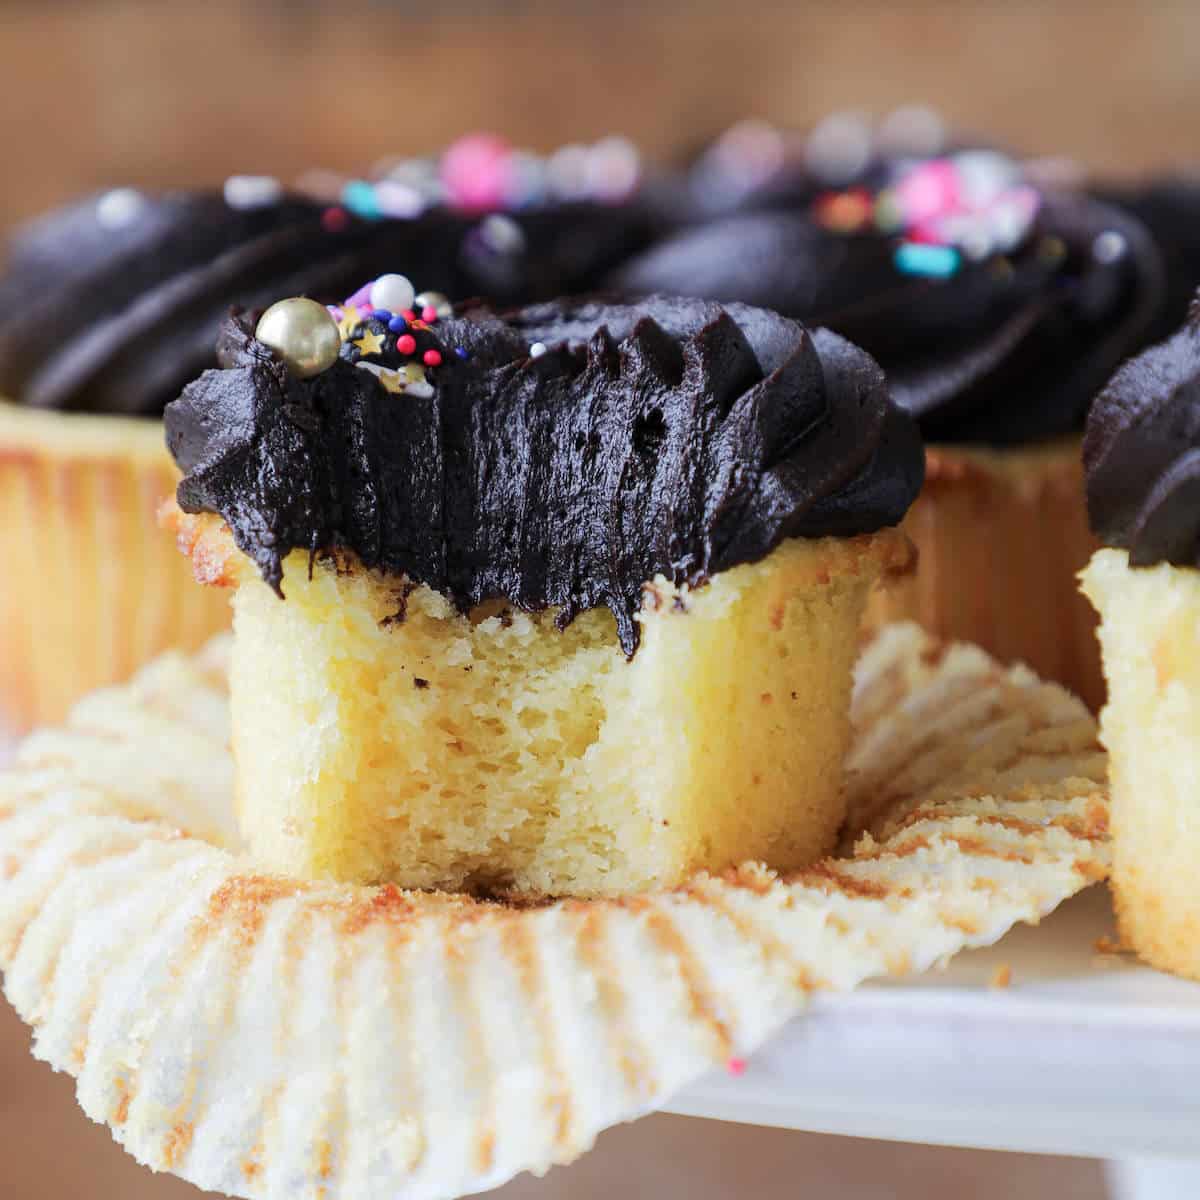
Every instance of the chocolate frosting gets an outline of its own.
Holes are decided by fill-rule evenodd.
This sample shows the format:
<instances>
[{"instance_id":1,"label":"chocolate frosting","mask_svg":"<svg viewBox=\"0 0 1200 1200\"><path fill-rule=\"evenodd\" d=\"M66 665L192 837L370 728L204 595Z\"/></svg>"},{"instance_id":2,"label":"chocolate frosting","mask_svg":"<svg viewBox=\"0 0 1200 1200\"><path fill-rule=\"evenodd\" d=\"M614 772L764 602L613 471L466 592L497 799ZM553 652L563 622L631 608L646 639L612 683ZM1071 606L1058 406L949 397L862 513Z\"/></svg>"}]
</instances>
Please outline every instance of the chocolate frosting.
<instances>
[{"instance_id":1,"label":"chocolate frosting","mask_svg":"<svg viewBox=\"0 0 1200 1200\"><path fill-rule=\"evenodd\" d=\"M169 446L185 474L177 498L187 512L216 512L228 522L237 543L278 591L287 553L352 550L364 565L431 586L464 610L498 597L529 611L558 606L560 628L585 609L609 607L625 654L637 650L643 584L658 575L695 586L716 572L764 557L785 537L860 534L899 522L923 483L923 453L914 424L892 403L876 363L843 339L743 305L655 297L633 307L580 299L530 308L500 317L480 308L423 330L420 354L437 347L445 361L429 370L429 394L390 394L348 340L341 360L313 379L297 380L239 317L225 324L218 352L221 369L207 371L165 411ZM371 356L374 368L401 363L394 347Z\"/></svg>"},{"instance_id":2,"label":"chocolate frosting","mask_svg":"<svg viewBox=\"0 0 1200 1200\"><path fill-rule=\"evenodd\" d=\"M1166 284L1165 295L1158 317L1147 336L1147 341L1156 343L1169 337L1186 320L1193 296L1200 285L1200 172L1161 176L1141 184L1105 185L1098 187L1095 194L1106 202L1126 209L1149 230L1159 248L1165 271Z\"/></svg>"},{"instance_id":3,"label":"chocolate frosting","mask_svg":"<svg viewBox=\"0 0 1200 1200\"><path fill-rule=\"evenodd\" d=\"M1143 566L1161 562L1200 567L1200 311L1194 306L1186 325L1169 340L1146 351L1120 369L1093 404L1083 444L1089 516L1093 531L1108 545L1127 548L1132 566Z\"/></svg>"},{"instance_id":4,"label":"chocolate frosting","mask_svg":"<svg viewBox=\"0 0 1200 1200\"><path fill-rule=\"evenodd\" d=\"M946 279L902 274L895 262L899 238L875 232L844 234L821 225L808 210L739 214L675 233L621 266L608 282L616 289L633 294L665 290L754 303L839 332L874 355L886 371L895 399L917 417L926 439L952 442L1019 443L1081 429L1091 397L1126 356L1142 347L1162 300L1162 266L1151 238L1136 218L1080 194L1045 194L1029 231L1015 248L974 262L968 258Z\"/></svg>"},{"instance_id":5,"label":"chocolate frosting","mask_svg":"<svg viewBox=\"0 0 1200 1200\"><path fill-rule=\"evenodd\" d=\"M293 196L251 208L232 207L220 193L130 194L130 218L117 224L105 220L103 198L94 197L59 210L28 227L11 245L7 271L0 279L0 394L31 406L130 415L157 415L191 378L210 365L220 324L233 304L262 308L283 296L304 295L335 303L382 269L407 274L419 288L459 298L483 294L501 304L523 303L593 287L600 275L650 238L651 221L639 207L571 204L509 216L478 219L434 211L412 220L366 220L341 212L331 227L326 206Z\"/></svg>"}]
</instances>

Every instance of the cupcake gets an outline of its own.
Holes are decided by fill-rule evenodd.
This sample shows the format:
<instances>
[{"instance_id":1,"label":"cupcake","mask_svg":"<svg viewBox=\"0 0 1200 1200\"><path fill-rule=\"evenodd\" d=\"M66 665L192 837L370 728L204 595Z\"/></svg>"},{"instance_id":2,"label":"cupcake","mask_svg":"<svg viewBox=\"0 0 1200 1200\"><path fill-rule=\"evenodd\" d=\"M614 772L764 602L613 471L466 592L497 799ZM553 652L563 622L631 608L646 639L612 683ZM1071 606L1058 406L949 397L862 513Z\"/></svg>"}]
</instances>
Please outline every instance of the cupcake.
<instances>
[{"instance_id":1,"label":"cupcake","mask_svg":"<svg viewBox=\"0 0 1200 1200\"><path fill-rule=\"evenodd\" d=\"M282 301L255 324L237 317L222 330L218 369L205 372L167 411L168 444L184 473L172 522L202 581L235 588L231 688L240 826L254 857L268 868L291 876L528 896L624 894L756 858L780 869L801 866L829 849L844 815L841 766L860 620L872 583L911 564L911 546L896 526L921 485L923 458L915 425L892 403L874 361L843 339L746 306L655 297L633 306L566 300L497 317L482 309L415 321L354 303L325 318L318 361L306 357L324 313L309 301Z\"/></svg>"},{"instance_id":2,"label":"cupcake","mask_svg":"<svg viewBox=\"0 0 1200 1200\"><path fill-rule=\"evenodd\" d=\"M1083 589L1100 614L1100 638L1109 699L1101 714L1101 736L1110 756L1114 866L1111 886L1123 941L1155 967L1200 979L1200 900L1195 865L1200 852L1200 810L1195 802L1200 771L1200 313L1194 312L1183 329L1165 343L1150 349L1118 371L1091 409L1084 446L1088 508L1094 530L1104 544L1082 574Z\"/></svg>"},{"instance_id":3,"label":"cupcake","mask_svg":"<svg viewBox=\"0 0 1200 1200\"><path fill-rule=\"evenodd\" d=\"M0 604L7 618L0 632L0 723L20 728L60 718L78 694L124 677L148 656L168 646L194 647L228 622L227 606L214 594L197 595L154 514L179 477L161 443L160 412L187 381L211 364L218 325L233 301L264 305L283 292L340 298L365 274L367 261L419 273L433 291L422 301L444 306L443 292L488 294L508 303L529 301L588 286L648 236L647 219L632 206L569 205L480 218L435 210L413 220L374 218L287 194L270 179L233 178L222 191L150 196L124 188L62 208L17 234L0 285L0 397L0 512L0 550L11 568Z\"/></svg>"},{"instance_id":4,"label":"cupcake","mask_svg":"<svg viewBox=\"0 0 1200 1200\"><path fill-rule=\"evenodd\" d=\"M1079 436L1090 399L1124 358L1141 347L1162 303L1162 266L1151 238L1135 217L1080 194L1035 188L1013 161L994 151L974 150L923 160L895 159L865 184L821 193L810 203L736 214L679 231L621 266L609 282L627 294L667 289L762 305L839 333L871 352L887 373L894 399L917 418L928 447L927 484L905 525L921 554L922 569L908 584L876 598L873 621L912 617L942 636L974 641L1005 661L1020 659L1098 704L1103 692L1089 611L1076 592L1074 575L1094 549L1083 508Z\"/></svg>"}]
</instances>

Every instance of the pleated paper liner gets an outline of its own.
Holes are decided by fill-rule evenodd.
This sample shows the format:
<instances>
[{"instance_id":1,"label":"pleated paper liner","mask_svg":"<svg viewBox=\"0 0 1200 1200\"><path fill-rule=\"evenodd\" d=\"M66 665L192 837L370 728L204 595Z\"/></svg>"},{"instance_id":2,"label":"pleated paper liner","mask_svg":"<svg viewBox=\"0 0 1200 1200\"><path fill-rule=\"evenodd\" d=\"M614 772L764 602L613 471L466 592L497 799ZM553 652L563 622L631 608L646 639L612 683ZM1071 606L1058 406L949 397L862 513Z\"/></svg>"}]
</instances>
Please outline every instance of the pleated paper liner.
<instances>
[{"instance_id":1,"label":"pleated paper liner","mask_svg":"<svg viewBox=\"0 0 1200 1200\"><path fill-rule=\"evenodd\" d=\"M1098 711L1105 695L1094 613L1079 591L1076 576L1098 546L1087 523L1079 436L1075 435L1027 447L997 448L933 445L927 448L927 483L901 526L918 548L919 570L873 597L868 619L877 626L912 619L938 637L975 643L1002 662L1024 661L1044 678L1062 683Z\"/></svg>"},{"instance_id":2,"label":"pleated paper liner","mask_svg":"<svg viewBox=\"0 0 1200 1200\"><path fill-rule=\"evenodd\" d=\"M0 403L0 557L5 571L0 593L0 729L24 730L40 723L62 720L76 699L102 686L128 679L137 668L168 648L197 649L231 622L227 597L216 590L197 588L171 537L157 525L157 508L173 493L178 473L164 445L160 421L44 412Z\"/></svg>"},{"instance_id":3,"label":"pleated paper liner","mask_svg":"<svg viewBox=\"0 0 1200 1200\"><path fill-rule=\"evenodd\" d=\"M652 1110L704 1071L751 1054L820 989L846 990L869 978L928 969L964 948L992 943L1016 922L1035 921L1107 870L1105 761L1082 703L1020 669L1003 671L976 649L941 647L909 625L886 630L861 661L853 706L857 737L851 764L852 849L784 880L755 865L676 890L605 901L514 908L449 896L312 884L263 875L235 849L222 643L194 659L166 656L125 687L94 695L76 708L66 729L33 735L0 785L0 955L8 997L36 1032L36 1054L77 1077L80 1105L144 1163L233 1196L373 1200L464 1195L578 1156L604 1128Z\"/></svg>"}]
</instances>

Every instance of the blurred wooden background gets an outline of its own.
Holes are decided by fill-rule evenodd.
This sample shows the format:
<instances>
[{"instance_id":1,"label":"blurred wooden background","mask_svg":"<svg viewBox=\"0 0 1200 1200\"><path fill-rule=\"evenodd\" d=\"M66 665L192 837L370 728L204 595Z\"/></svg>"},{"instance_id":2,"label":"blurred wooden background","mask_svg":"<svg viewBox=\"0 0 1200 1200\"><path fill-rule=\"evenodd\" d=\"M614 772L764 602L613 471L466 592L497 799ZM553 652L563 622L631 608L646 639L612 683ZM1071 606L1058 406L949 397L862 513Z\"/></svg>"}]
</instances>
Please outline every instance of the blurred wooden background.
<instances>
[{"instance_id":1,"label":"blurred wooden background","mask_svg":"<svg viewBox=\"0 0 1200 1200\"><path fill-rule=\"evenodd\" d=\"M383 154L431 150L465 129L492 128L536 149L611 132L629 133L651 151L663 154L749 114L802 126L835 107L854 106L877 112L910 100L931 102L962 124L1036 152L1070 152L1104 169L1126 169L1200 158L1200 4L1182 1L1031 0L663 0L659 3L601 0L358 0L354 4L293 0L175 2L168 0L0 2L0 144L6 156L0 227L82 189L121 183L152 185L219 181L232 172L274 173L287 180L313 164L357 171Z\"/></svg>"}]
</instances>

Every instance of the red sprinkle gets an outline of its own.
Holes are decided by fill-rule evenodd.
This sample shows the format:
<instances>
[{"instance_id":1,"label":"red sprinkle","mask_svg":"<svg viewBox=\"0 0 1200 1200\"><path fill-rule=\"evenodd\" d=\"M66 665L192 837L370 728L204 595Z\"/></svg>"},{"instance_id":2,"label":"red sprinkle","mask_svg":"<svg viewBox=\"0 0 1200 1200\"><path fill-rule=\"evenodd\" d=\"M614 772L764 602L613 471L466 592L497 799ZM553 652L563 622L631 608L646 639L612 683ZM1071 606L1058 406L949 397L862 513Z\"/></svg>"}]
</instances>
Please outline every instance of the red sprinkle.
<instances>
[{"instance_id":1,"label":"red sprinkle","mask_svg":"<svg viewBox=\"0 0 1200 1200\"><path fill-rule=\"evenodd\" d=\"M347 228L349 221L348 215L345 210L339 207L330 207L323 212L321 218L322 227L328 232L334 233L343 231Z\"/></svg>"},{"instance_id":2,"label":"red sprinkle","mask_svg":"<svg viewBox=\"0 0 1200 1200\"><path fill-rule=\"evenodd\" d=\"M726 1068L729 1074L736 1077L742 1076L745 1073L747 1066L746 1060L741 1058L733 1057L727 1061Z\"/></svg>"},{"instance_id":3,"label":"red sprinkle","mask_svg":"<svg viewBox=\"0 0 1200 1200\"><path fill-rule=\"evenodd\" d=\"M411 322L416 320L417 316L414 310L410 308L402 311L401 315L406 321Z\"/></svg>"},{"instance_id":4,"label":"red sprinkle","mask_svg":"<svg viewBox=\"0 0 1200 1200\"><path fill-rule=\"evenodd\" d=\"M440 366L443 360L441 353L435 349L430 349L424 353L423 358L424 364L431 367Z\"/></svg>"},{"instance_id":5,"label":"red sprinkle","mask_svg":"<svg viewBox=\"0 0 1200 1200\"><path fill-rule=\"evenodd\" d=\"M396 347L398 352L404 355L410 355L414 353L416 349L416 341L413 336L407 334L400 336L397 340Z\"/></svg>"},{"instance_id":6,"label":"red sprinkle","mask_svg":"<svg viewBox=\"0 0 1200 1200\"><path fill-rule=\"evenodd\" d=\"M430 324L435 323L438 317L437 309L433 305L428 305L422 308L421 315L422 320Z\"/></svg>"}]
</instances>

